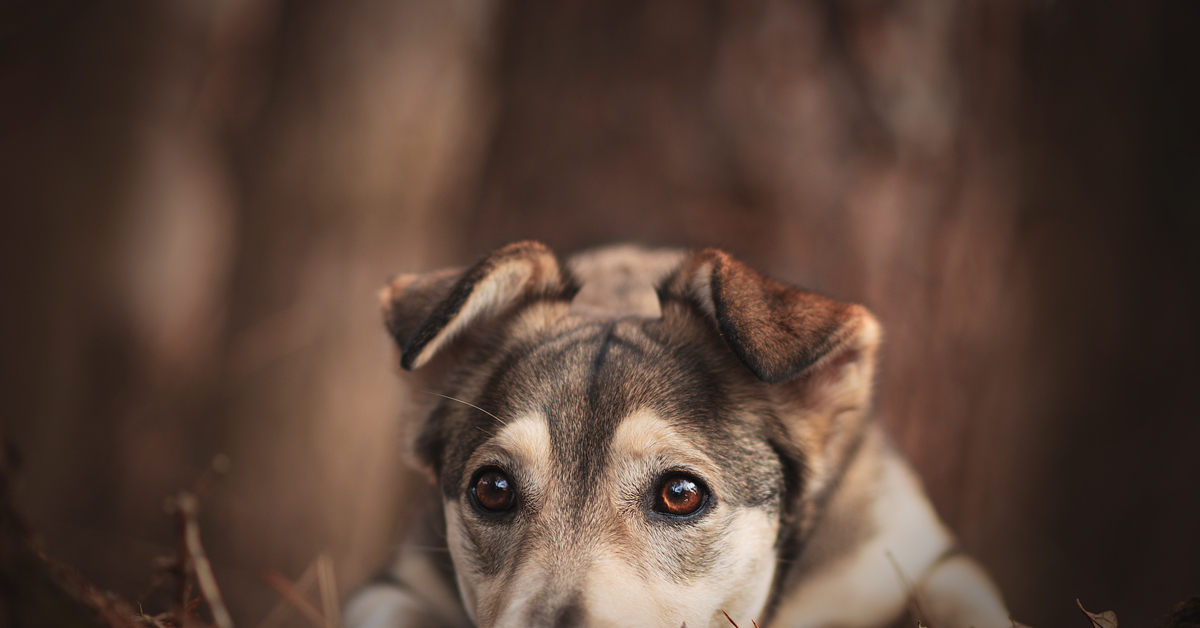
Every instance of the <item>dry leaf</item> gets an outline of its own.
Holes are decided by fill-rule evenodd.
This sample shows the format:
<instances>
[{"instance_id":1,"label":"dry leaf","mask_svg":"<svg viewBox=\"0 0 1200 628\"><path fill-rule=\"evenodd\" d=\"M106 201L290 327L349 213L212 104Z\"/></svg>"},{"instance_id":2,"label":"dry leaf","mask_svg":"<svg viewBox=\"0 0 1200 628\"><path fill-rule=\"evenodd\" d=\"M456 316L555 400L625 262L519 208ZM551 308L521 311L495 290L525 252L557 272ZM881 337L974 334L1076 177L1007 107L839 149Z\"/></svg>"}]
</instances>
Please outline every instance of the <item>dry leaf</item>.
<instances>
[{"instance_id":1,"label":"dry leaf","mask_svg":"<svg viewBox=\"0 0 1200 628\"><path fill-rule=\"evenodd\" d=\"M1079 607L1091 621L1095 628L1118 628L1117 615L1112 611L1106 611L1098 614L1092 613L1083 608L1081 603L1077 598L1076 602Z\"/></svg>"}]
</instances>

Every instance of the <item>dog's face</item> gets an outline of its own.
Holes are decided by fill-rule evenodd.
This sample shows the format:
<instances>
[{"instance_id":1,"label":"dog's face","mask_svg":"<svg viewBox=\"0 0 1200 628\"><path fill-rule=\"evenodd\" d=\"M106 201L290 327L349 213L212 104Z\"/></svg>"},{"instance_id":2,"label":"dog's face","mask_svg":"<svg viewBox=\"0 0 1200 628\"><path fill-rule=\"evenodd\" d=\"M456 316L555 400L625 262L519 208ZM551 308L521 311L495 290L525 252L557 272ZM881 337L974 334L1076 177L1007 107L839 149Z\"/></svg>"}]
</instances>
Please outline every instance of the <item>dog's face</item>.
<instances>
[{"instance_id":1,"label":"dog's face","mask_svg":"<svg viewBox=\"0 0 1200 628\"><path fill-rule=\"evenodd\" d=\"M677 257L672 267L645 275L657 281L658 310L599 314L575 298L595 269L562 272L552 254L539 244L524 243L501 249L467 271L400 277L385 294L387 322L401 348L401 359L434 403L426 421L415 428L412 440L416 456L437 482L443 500L447 538L464 607L478 626L660 625L701 627L759 618L771 596L779 548L799 542L841 460L852 446L867 406L877 327L867 311L768 281L718 250Z\"/></svg>"}]
</instances>

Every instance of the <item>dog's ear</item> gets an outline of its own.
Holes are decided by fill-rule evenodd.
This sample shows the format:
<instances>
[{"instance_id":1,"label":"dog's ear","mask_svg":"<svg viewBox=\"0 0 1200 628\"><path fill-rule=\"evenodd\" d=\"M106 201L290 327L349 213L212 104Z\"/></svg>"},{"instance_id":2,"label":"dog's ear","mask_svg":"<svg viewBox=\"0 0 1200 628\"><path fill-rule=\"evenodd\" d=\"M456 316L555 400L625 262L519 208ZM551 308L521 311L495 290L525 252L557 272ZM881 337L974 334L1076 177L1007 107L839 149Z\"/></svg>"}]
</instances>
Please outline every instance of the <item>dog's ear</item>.
<instances>
[{"instance_id":1,"label":"dog's ear","mask_svg":"<svg viewBox=\"0 0 1200 628\"><path fill-rule=\"evenodd\" d=\"M879 325L865 307L840 302L768 279L723 251L708 249L692 254L659 286L660 300L685 300L708 317L733 353L760 379L771 384L820 375L829 370L841 371L849 364L859 366L853 387L869 389L875 351L879 340Z\"/></svg>"},{"instance_id":2,"label":"dog's ear","mask_svg":"<svg viewBox=\"0 0 1200 628\"><path fill-rule=\"evenodd\" d=\"M570 299L578 289L561 268L553 252L542 244L535 242L519 242L498 249L468 269L453 269L418 275L402 275L393 280L381 293L385 325L400 349L400 365L409 370L422 367L453 340L469 329L501 315L519 305L540 298Z\"/></svg>"}]
</instances>

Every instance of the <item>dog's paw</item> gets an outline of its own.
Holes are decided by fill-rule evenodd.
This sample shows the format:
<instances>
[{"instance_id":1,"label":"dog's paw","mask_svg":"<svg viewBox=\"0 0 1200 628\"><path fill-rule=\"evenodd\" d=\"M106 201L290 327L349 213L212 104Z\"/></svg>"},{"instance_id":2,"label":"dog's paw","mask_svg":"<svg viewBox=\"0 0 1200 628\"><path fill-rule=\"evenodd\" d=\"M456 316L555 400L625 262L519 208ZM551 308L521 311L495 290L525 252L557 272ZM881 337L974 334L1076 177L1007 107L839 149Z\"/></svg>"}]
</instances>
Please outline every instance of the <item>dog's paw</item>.
<instances>
[{"instance_id":1,"label":"dog's paw","mask_svg":"<svg viewBox=\"0 0 1200 628\"><path fill-rule=\"evenodd\" d=\"M348 628L455 628L430 610L424 602L405 589L390 583L370 584L358 591L349 601L343 611L343 625Z\"/></svg>"}]
</instances>

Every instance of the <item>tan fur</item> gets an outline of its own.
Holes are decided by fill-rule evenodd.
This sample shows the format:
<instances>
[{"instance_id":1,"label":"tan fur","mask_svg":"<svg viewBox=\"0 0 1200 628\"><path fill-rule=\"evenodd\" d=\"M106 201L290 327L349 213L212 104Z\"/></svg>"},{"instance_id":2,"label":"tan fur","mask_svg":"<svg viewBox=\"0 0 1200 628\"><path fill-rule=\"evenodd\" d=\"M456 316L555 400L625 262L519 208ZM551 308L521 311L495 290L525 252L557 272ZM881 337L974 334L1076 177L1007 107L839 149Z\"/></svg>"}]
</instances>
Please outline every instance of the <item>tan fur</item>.
<instances>
[{"instance_id":1,"label":"tan fur","mask_svg":"<svg viewBox=\"0 0 1200 628\"><path fill-rule=\"evenodd\" d=\"M581 283L581 290L572 301L571 308L572 313L605 315L622 314L657 318L661 313L659 301L653 289L659 278L674 270L684 258L684 252L675 250L650 251L631 245L623 245L583 253L572 257L568 264L569 272Z\"/></svg>"}]
</instances>

